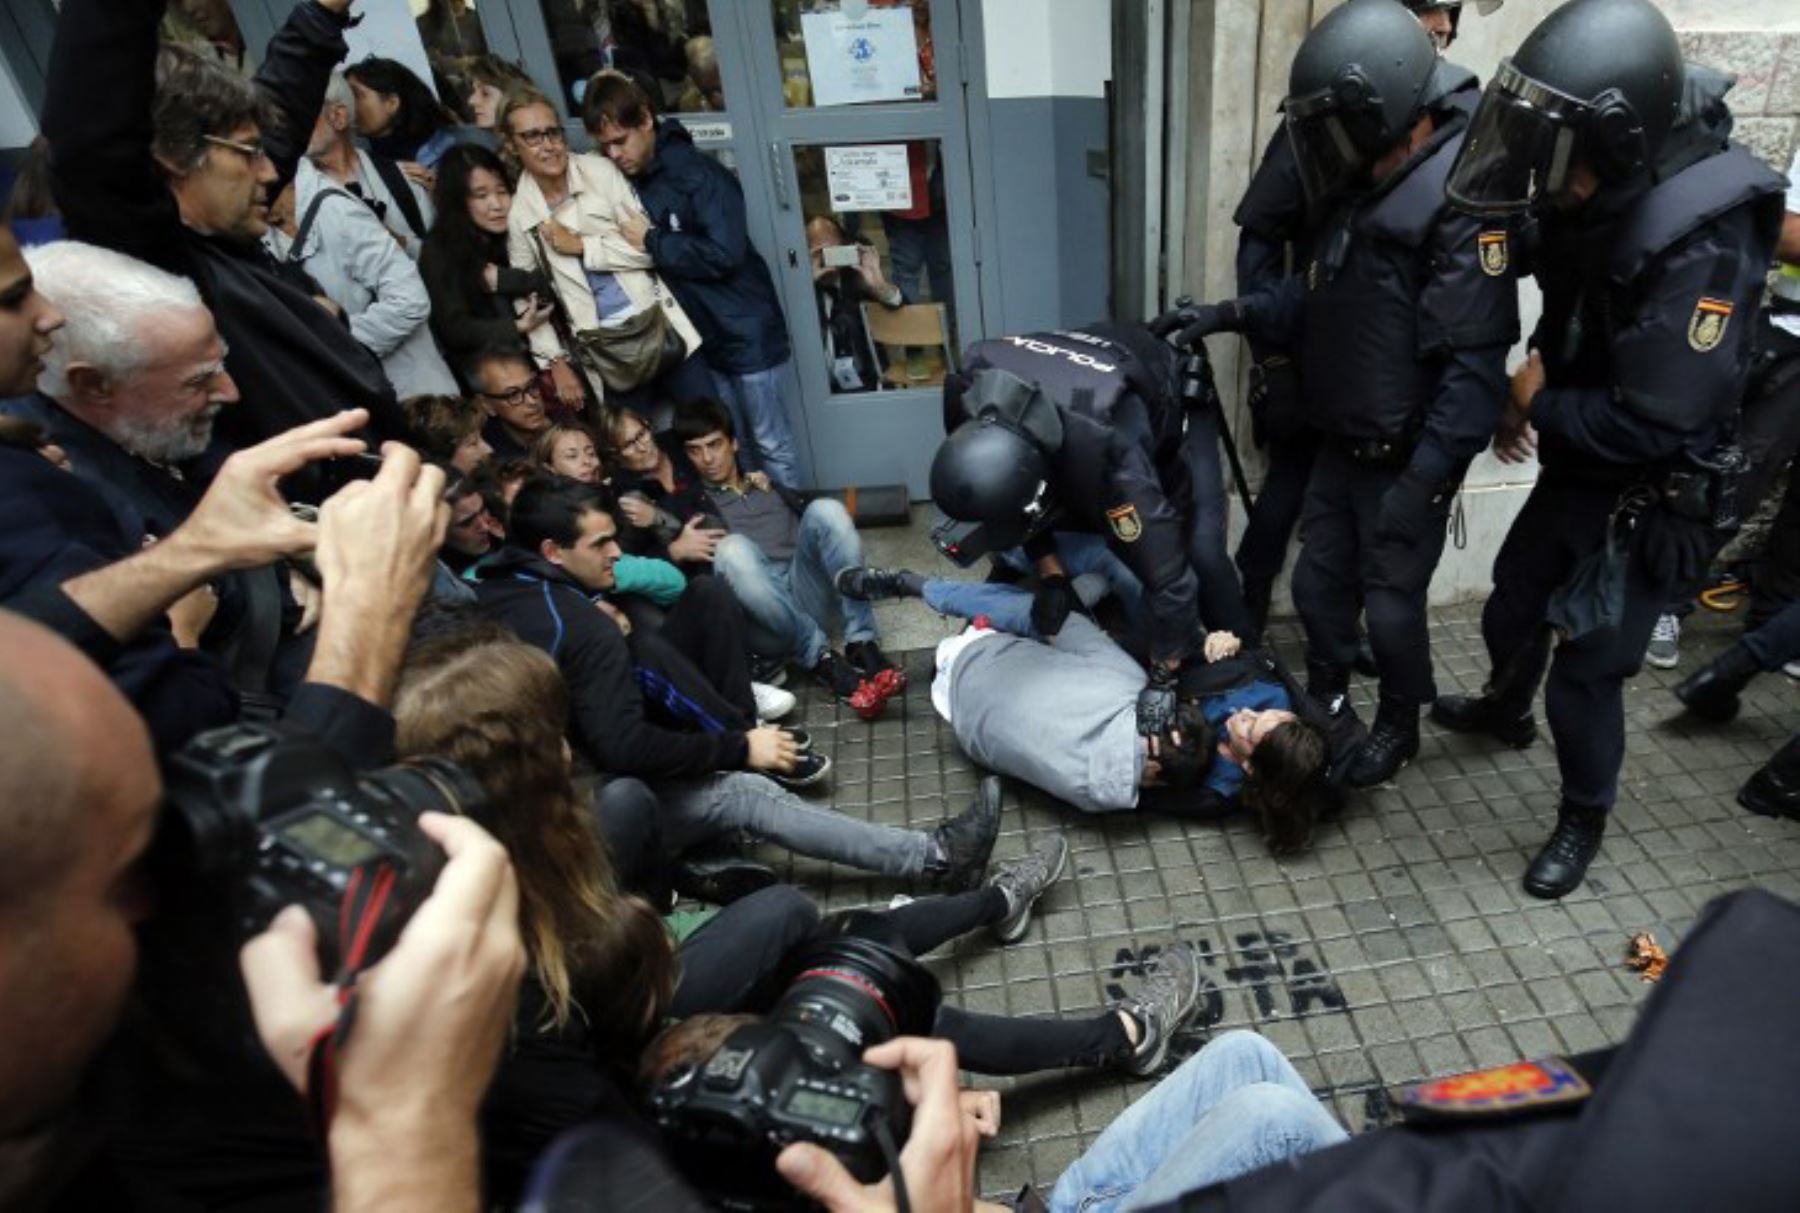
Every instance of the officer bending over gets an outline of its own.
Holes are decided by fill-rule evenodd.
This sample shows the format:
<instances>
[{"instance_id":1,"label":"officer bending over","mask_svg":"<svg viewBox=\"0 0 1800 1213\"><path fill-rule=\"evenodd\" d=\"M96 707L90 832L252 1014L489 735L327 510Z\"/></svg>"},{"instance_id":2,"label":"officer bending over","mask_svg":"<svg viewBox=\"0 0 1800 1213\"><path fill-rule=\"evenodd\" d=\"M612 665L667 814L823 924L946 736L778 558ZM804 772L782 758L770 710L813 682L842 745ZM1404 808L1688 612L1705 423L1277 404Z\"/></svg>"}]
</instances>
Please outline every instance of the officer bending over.
<instances>
[{"instance_id":1,"label":"officer bending over","mask_svg":"<svg viewBox=\"0 0 1800 1213\"><path fill-rule=\"evenodd\" d=\"M1528 894L1556 899L1578 887L1600 844L1624 752L1622 681L1639 670L1652 627L1672 588L1697 577L1730 519L1735 476L1730 440L1746 377L1764 280L1781 220L1783 182L1741 146L1668 138L1683 92L1684 70L1677 39L1666 18L1647 0L1573 0L1541 22L1488 88L1447 188L1457 205L1497 217L1539 208L1543 243L1534 263L1545 301L1530 360L1513 377L1510 406L1495 446L1502 457L1522 457L1537 430L1543 471L1498 554L1482 624L1491 663L1490 683L1478 697L1444 697L1434 707L1434 719L1457 731L1486 732L1515 747L1535 739L1530 701L1548 663L1546 707L1563 782L1557 827L1524 876ZM1560 633L1552 659L1549 623Z\"/></svg>"},{"instance_id":2,"label":"officer bending over","mask_svg":"<svg viewBox=\"0 0 1800 1213\"><path fill-rule=\"evenodd\" d=\"M1297 333L1311 421L1325 436L1307 488L1293 594L1309 636L1309 691L1335 713L1343 709L1356 647L1357 602L1362 600L1381 681L1379 710L1368 740L1350 764L1347 781L1363 788L1388 780L1419 751L1419 709L1436 698L1426 620L1426 591L1443 548L1449 505L1470 463L1495 431L1506 395L1505 354L1518 335L1516 287L1507 226L1458 213L1445 200L1443 186L1467 129L1466 109L1457 103L1469 74L1439 59L1432 39L1404 8L1384 0L1355 0L1330 14L1302 43L1291 70L1285 120L1310 201L1323 216L1303 278L1270 292L1202 309L1178 340L1223 328L1284 337Z\"/></svg>"}]
</instances>

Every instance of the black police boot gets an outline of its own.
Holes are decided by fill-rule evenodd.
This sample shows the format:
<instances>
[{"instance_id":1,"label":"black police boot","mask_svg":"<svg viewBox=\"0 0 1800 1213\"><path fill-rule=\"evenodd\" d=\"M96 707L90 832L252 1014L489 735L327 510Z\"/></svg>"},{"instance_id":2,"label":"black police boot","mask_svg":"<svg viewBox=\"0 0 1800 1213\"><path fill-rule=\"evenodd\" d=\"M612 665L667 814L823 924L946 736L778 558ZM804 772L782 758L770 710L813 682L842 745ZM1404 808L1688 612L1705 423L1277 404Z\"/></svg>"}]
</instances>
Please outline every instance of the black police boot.
<instances>
[{"instance_id":1,"label":"black police boot","mask_svg":"<svg viewBox=\"0 0 1800 1213\"><path fill-rule=\"evenodd\" d=\"M1335 720L1350 711L1348 698L1349 678L1349 669L1345 666L1319 661L1310 657L1306 659L1307 674L1306 693L1324 708L1330 717Z\"/></svg>"},{"instance_id":2,"label":"black police boot","mask_svg":"<svg viewBox=\"0 0 1800 1213\"><path fill-rule=\"evenodd\" d=\"M1740 708L1739 695L1751 679L1761 671L1759 664L1742 643L1737 643L1679 684L1673 692L1689 711L1704 720L1715 723L1725 723L1735 718Z\"/></svg>"},{"instance_id":3,"label":"black police boot","mask_svg":"<svg viewBox=\"0 0 1800 1213\"><path fill-rule=\"evenodd\" d=\"M1369 788L1388 781L1417 754L1420 748L1419 706L1411 701L1384 694L1380 700L1375 720L1367 740L1353 756L1345 779L1353 788Z\"/></svg>"},{"instance_id":4,"label":"black police boot","mask_svg":"<svg viewBox=\"0 0 1800 1213\"><path fill-rule=\"evenodd\" d=\"M1800 736L1788 742L1767 764L1756 772L1738 793L1738 802L1745 808L1759 815L1800 820Z\"/></svg>"},{"instance_id":5,"label":"black police boot","mask_svg":"<svg viewBox=\"0 0 1800 1213\"><path fill-rule=\"evenodd\" d=\"M1258 634L1265 632L1272 599L1273 584L1272 580L1246 578L1243 582L1242 590L1245 603Z\"/></svg>"},{"instance_id":6,"label":"black police boot","mask_svg":"<svg viewBox=\"0 0 1800 1213\"><path fill-rule=\"evenodd\" d=\"M1488 690L1477 696L1439 696L1431 707L1431 719L1451 731L1462 733L1487 733L1510 747L1521 749L1534 745L1537 734L1535 718L1528 706L1522 713L1504 704Z\"/></svg>"},{"instance_id":7,"label":"black police boot","mask_svg":"<svg viewBox=\"0 0 1800 1213\"><path fill-rule=\"evenodd\" d=\"M1559 809L1558 822L1550 838L1530 863L1523 880L1524 890L1533 897L1544 899L1559 899L1579 887L1589 865L1598 853L1605 828L1606 814L1602 811L1562 805Z\"/></svg>"}]
</instances>

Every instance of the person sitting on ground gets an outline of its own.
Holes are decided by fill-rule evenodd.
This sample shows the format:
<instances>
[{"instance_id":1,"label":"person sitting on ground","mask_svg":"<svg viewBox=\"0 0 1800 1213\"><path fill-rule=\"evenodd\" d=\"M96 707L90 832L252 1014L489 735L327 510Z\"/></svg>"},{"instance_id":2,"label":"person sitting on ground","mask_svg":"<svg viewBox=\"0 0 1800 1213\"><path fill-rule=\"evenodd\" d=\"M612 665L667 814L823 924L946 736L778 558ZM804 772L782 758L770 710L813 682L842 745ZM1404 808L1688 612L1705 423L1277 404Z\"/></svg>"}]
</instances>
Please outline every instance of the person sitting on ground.
<instances>
[{"instance_id":1,"label":"person sitting on ground","mask_svg":"<svg viewBox=\"0 0 1800 1213\"><path fill-rule=\"evenodd\" d=\"M715 571L729 584L749 619L751 648L763 658L796 663L837 700L864 713L904 687L904 676L880 648L874 614L867 603L838 594L832 584L839 571L863 564L862 542L845 507L833 498L820 498L804 505L796 493L778 484L754 485L739 468L736 428L728 410L716 400L701 398L677 405L673 430L703 482L709 512L717 516L729 534L718 542L713 563ZM845 645L842 657L832 650L826 629L839 618L844 622Z\"/></svg>"},{"instance_id":2,"label":"person sitting on ground","mask_svg":"<svg viewBox=\"0 0 1800 1213\"><path fill-rule=\"evenodd\" d=\"M529 458L532 445L553 423L540 390L537 370L530 356L519 349L500 346L484 348L471 359L466 374L472 392L489 417L482 433L497 459Z\"/></svg>"},{"instance_id":3,"label":"person sitting on ground","mask_svg":"<svg viewBox=\"0 0 1800 1213\"><path fill-rule=\"evenodd\" d=\"M1194 819L1215 819L1233 810L1240 799L1256 813L1271 849L1288 853L1306 845L1323 798L1331 750L1319 725L1295 715L1295 699L1275 669L1254 654L1240 654L1241 643L1231 633L1211 632L1204 643L1205 662L1182 672L1176 726L1163 734L1141 736L1136 715L1137 695L1146 682L1145 670L1085 616L1075 612L1049 642L1038 639L1031 623L1033 595L1010 586L929 579L907 570L850 568L837 575L838 592L857 598L921 597L939 612L975 621L967 630L938 644L932 704L950 723L962 748L985 767L1022 779L1087 813L1143 809Z\"/></svg>"},{"instance_id":4,"label":"person sitting on ground","mask_svg":"<svg viewBox=\"0 0 1800 1213\"><path fill-rule=\"evenodd\" d=\"M419 438L419 450L427 458L466 476L471 476L489 463L494 453L482 432L489 415L479 405L459 394L436 394L410 397L402 402L410 425Z\"/></svg>"},{"instance_id":5,"label":"person sitting on ground","mask_svg":"<svg viewBox=\"0 0 1800 1213\"><path fill-rule=\"evenodd\" d=\"M431 299L431 326L453 367L460 368L475 354L488 347L526 348L526 335L551 321L553 301L548 282L538 270L508 264L506 237L513 196L506 169L495 152L474 145L451 148L441 162L433 195L438 216L419 253L419 270Z\"/></svg>"},{"instance_id":6,"label":"person sitting on ground","mask_svg":"<svg viewBox=\"0 0 1800 1213\"><path fill-rule=\"evenodd\" d=\"M435 224L436 216L430 193L418 182L406 176L397 161L387 155L357 146L354 137L355 96L343 73L334 70L328 83L324 105L307 150L307 159L316 173L370 206L409 257L417 261L424 239Z\"/></svg>"},{"instance_id":7,"label":"person sitting on ground","mask_svg":"<svg viewBox=\"0 0 1800 1213\"><path fill-rule=\"evenodd\" d=\"M398 396L456 392L459 386L437 347L429 326L430 300L419 270L369 199L342 188L320 164L336 165L355 153L348 125L348 85L334 72L325 105L316 120L306 156L299 163L294 182L294 228L285 247L270 250L288 264L299 266L342 313L353 337L379 359Z\"/></svg>"},{"instance_id":8,"label":"person sitting on ground","mask_svg":"<svg viewBox=\"0 0 1800 1213\"><path fill-rule=\"evenodd\" d=\"M454 115L416 75L396 60L370 56L344 67L343 73L354 93L355 131L369 142L370 148L399 162L408 173L429 187L435 182L434 171L450 148L464 142L480 142L489 137L471 128L462 127Z\"/></svg>"},{"instance_id":9,"label":"person sitting on ground","mask_svg":"<svg viewBox=\"0 0 1800 1213\"><path fill-rule=\"evenodd\" d=\"M878 253L871 245L851 240L833 216L819 215L807 221L806 230L815 290L834 392L869 392L881 387L881 364L861 310L865 299L892 310L905 302L899 289L884 278ZM857 258L852 265L840 265L826 261L846 249Z\"/></svg>"},{"instance_id":10,"label":"person sitting on ground","mask_svg":"<svg viewBox=\"0 0 1800 1213\"><path fill-rule=\"evenodd\" d=\"M702 484L673 431L655 432L646 416L631 408L617 407L605 409L602 419L607 459L623 516L632 529L628 537L655 548L673 562L692 571L709 571L718 543L726 533L712 525L715 520L707 516L707 498Z\"/></svg>"},{"instance_id":11,"label":"person sitting on ground","mask_svg":"<svg viewBox=\"0 0 1800 1213\"><path fill-rule=\"evenodd\" d=\"M596 487L602 484L605 472L592 434L585 426L569 424L553 425L537 437L532 447L531 459L540 469L581 483Z\"/></svg>"}]
</instances>

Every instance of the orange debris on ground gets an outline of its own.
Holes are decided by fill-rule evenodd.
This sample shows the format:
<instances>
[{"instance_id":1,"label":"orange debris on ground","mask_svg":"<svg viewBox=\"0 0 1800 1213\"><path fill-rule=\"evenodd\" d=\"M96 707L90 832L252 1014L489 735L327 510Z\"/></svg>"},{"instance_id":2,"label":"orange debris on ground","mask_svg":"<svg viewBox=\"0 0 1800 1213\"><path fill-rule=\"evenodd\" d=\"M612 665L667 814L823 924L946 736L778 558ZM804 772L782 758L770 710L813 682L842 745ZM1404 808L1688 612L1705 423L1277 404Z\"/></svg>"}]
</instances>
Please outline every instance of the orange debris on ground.
<instances>
[{"instance_id":1,"label":"orange debris on ground","mask_svg":"<svg viewBox=\"0 0 1800 1213\"><path fill-rule=\"evenodd\" d=\"M1668 955L1650 932L1639 932L1630 938L1626 959L1627 966L1638 972L1643 981L1654 982L1660 979L1669 962Z\"/></svg>"}]
</instances>

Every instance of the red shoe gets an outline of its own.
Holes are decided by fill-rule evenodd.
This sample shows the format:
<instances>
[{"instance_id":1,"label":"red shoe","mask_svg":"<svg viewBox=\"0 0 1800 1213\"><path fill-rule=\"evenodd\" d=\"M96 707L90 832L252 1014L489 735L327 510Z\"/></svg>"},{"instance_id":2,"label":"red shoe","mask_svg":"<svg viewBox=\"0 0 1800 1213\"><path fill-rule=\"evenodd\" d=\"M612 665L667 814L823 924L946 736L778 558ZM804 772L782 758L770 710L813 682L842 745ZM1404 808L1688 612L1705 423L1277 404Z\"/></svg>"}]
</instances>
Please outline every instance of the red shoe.
<instances>
[{"instance_id":1,"label":"red shoe","mask_svg":"<svg viewBox=\"0 0 1800 1213\"><path fill-rule=\"evenodd\" d=\"M862 681L847 702L862 720L872 721L878 718L884 713L890 693L885 693L880 689L876 679Z\"/></svg>"}]
</instances>

